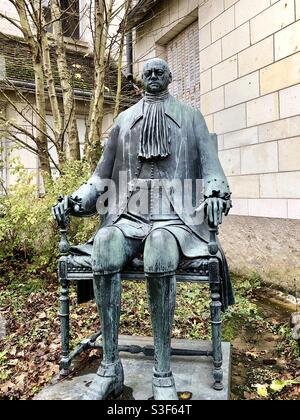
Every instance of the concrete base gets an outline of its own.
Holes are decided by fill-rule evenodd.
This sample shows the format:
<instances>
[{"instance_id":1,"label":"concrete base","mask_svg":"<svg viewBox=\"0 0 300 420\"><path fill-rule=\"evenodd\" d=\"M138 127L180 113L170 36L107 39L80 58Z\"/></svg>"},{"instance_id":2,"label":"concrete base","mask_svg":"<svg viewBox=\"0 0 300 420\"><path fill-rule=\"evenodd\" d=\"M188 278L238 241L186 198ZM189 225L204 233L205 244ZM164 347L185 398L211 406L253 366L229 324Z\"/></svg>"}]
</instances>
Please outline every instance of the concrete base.
<instances>
[{"instance_id":1,"label":"concrete base","mask_svg":"<svg viewBox=\"0 0 300 420\"><path fill-rule=\"evenodd\" d=\"M213 383L212 372L213 367L211 358L205 357L200 357L172 356L172 367L178 392L188 392L192 393L192 400L228 400L230 397L230 382L231 352L229 343L223 343L223 358L224 380L224 387L223 391L215 391L212 387ZM149 400L152 396L152 379L153 359L142 355L134 355L126 353L121 353L121 357L124 369L125 379L125 389L124 394L120 399L133 400ZM37 400L76 400L81 398L85 391L86 387L90 385L98 366L92 366L92 372L87 371L81 372L75 377L69 380L67 379L50 386L41 391L35 398ZM172 347L175 348L211 351L211 344L205 341L177 340L172 340ZM151 338L146 338L127 336L120 336L119 345L128 345L135 344L143 347L154 344Z\"/></svg>"}]
</instances>

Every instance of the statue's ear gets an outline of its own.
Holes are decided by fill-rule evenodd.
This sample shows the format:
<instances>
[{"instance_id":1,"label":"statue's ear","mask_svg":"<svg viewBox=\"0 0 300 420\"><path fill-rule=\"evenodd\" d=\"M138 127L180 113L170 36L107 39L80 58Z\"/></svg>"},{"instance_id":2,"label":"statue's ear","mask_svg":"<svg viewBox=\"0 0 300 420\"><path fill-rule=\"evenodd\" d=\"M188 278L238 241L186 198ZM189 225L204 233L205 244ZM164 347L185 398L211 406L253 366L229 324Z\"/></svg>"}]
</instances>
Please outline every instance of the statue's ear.
<instances>
[{"instance_id":1,"label":"statue's ear","mask_svg":"<svg viewBox=\"0 0 300 420\"><path fill-rule=\"evenodd\" d=\"M173 76L171 72L170 71L169 77L170 83L173 81Z\"/></svg>"}]
</instances>

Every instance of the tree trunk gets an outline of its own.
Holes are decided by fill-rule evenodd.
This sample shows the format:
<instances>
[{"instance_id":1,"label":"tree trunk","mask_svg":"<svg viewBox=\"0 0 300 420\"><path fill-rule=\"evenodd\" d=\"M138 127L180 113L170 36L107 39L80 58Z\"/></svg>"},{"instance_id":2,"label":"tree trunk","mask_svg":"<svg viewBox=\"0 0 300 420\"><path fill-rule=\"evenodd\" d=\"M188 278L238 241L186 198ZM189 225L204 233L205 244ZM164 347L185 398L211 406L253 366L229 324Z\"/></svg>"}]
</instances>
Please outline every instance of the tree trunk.
<instances>
[{"instance_id":1,"label":"tree trunk","mask_svg":"<svg viewBox=\"0 0 300 420\"><path fill-rule=\"evenodd\" d=\"M115 104L114 113L114 120L116 119L120 111L121 94L122 84L122 68L123 58L125 39L125 34L127 22L128 14L129 10L130 11L132 3L132 0L126 0L125 5L125 9L123 22L123 26L121 30L120 41L119 53L118 64L118 72L117 87Z\"/></svg>"},{"instance_id":2,"label":"tree trunk","mask_svg":"<svg viewBox=\"0 0 300 420\"><path fill-rule=\"evenodd\" d=\"M66 51L62 26L60 5L58 0L51 0L51 11L53 22L53 34L57 57L57 66L62 89L64 113L65 125L68 136L68 142L69 146L70 158L74 160L80 160L80 147L78 131L76 121L76 115L75 102L73 90L71 74L68 67L66 55Z\"/></svg>"},{"instance_id":3,"label":"tree trunk","mask_svg":"<svg viewBox=\"0 0 300 420\"><path fill-rule=\"evenodd\" d=\"M51 171L49 158L48 153L48 141L46 135L42 132L46 133L47 127L45 122L46 116L46 110L44 89L45 89L43 70L42 65L40 61L40 57L36 57L36 59L34 62L35 82L36 88L36 101L38 112L37 117L37 125L38 129L36 143L42 172L46 174L51 178Z\"/></svg>"},{"instance_id":4,"label":"tree trunk","mask_svg":"<svg viewBox=\"0 0 300 420\"><path fill-rule=\"evenodd\" d=\"M53 128L55 137L54 142L56 149L58 157L58 162L60 169L66 160L65 149L64 133L63 122L60 110L59 105L58 99L56 91L55 82L53 75L52 66L50 56L50 50L48 38L47 33L45 29L45 21L42 15L42 23L44 27L41 31L41 40L40 44L42 52L44 72L45 72L45 77L47 82L48 92L53 118Z\"/></svg>"},{"instance_id":5,"label":"tree trunk","mask_svg":"<svg viewBox=\"0 0 300 420\"><path fill-rule=\"evenodd\" d=\"M29 47L31 53L35 77L36 101L37 112L36 115L36 124L37 128L36 139L36 144L45 187L46 185L46 180L52 180L50 163L48 151L48 142L46 134L47 130L47 126L45 121L46 117L45 92L44 78L41 53L39 47L34 38L29 22L26 11L26 8L24 0L16 0L16 8L18 12L24 37Z\"/></svg>"},{"instance_id":6,"label":"tree trunk","mask_svg":"<svg viewBox=\"0 0 300 420\"><path fill-rule=\"evenodd\" d=\"M108 5L106 8L103 0L95 0L95 48L94 52L95 60L95 79L94 83L95 87L93 98L91 102L88 123L87 154L87 158L92 169L96 166L100 157L102 148L101 142L104 111L105 72L108 65L109 67L109 61L105 56L109 25L110 25L112 16L113 0L110 0Z\"/></svg>"}]
</instances>

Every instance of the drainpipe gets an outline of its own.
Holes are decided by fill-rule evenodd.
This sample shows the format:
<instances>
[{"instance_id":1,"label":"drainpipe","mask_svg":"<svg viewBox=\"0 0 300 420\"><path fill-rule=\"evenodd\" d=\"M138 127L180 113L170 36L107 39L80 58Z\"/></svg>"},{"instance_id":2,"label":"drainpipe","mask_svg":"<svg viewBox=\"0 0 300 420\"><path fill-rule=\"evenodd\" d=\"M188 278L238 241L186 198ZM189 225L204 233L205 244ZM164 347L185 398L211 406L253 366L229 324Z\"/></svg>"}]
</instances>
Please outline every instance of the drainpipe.
<instances>
[{"instance_id":1,"label":"drainpipe","mask_svg":"<svg viewBox=\"0 0 300 420\"><path fill-rule=\"evenodd\" d=\"M132 83L133 81L133 36L132 31L131 31L126 34L126 51L127 71L127 80Z\"/></svg>"}]
</instances>

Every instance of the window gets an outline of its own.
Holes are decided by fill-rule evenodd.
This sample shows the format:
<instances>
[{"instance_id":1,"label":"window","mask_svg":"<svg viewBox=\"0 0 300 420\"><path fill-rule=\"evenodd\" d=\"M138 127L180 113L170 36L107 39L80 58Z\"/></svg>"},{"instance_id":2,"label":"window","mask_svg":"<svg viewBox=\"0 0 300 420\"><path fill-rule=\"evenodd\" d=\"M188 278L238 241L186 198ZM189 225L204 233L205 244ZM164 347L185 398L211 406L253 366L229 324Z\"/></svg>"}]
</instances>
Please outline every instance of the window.
<instances>
[{"instance_id":1,"label":"window","mask_svg":"<svg viewBox=\"0 0 300 420\"><path fill-rule=\"evenodd\" d=\"M79 39L80 35L80 25L79 0L60 0L60 4L62 13L62 25L64 36L73 38L74 39ZM42 0L44 15L47 22L51 22L50 0ZM52 25L49 25L48 30L50 32L52 32Z\"/></svg>"},{"instance_id":2,"label":"window","mask_svg":"<svg viewBox=\"0 0 300 420\"><path fill-rule=\"evenodd\" d=\"M189 26L167 44L167 60L172 71L173 77L173 81L170 87L170 93L180 100L197 108L200 108L200 75L199 52L199 34L198 21Z\"/></svg>"}]
</instances>

